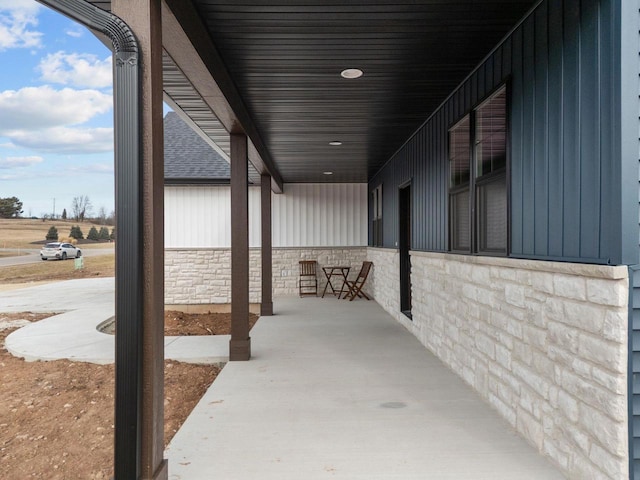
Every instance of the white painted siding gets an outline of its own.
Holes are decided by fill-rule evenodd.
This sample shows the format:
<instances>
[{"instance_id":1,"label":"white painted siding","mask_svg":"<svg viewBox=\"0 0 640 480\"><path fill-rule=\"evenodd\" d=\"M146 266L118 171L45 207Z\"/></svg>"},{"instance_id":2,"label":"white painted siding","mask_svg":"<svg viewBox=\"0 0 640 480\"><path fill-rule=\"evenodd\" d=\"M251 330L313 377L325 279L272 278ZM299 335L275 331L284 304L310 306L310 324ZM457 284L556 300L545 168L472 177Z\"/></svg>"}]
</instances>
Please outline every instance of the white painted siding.
<instances>
[{"instance_id":1,"label":"white painted siding","mask_svg":"<svg viewBox=\"0 0 640 480\"><path fill-rule=\"evenodd\" d=\"M367 246L367 184L286 184L284 195L273 195L273 247L326 246Z\"/></svg>"},{"instance_id":2,"label":"white painted siding","mask_svg":"<svg viewBox=\"0 0 640 480\"><path fill-rule=\"evenodd\" d=\"M273 247L358 246L367 246L367 184L285 184L285 194L272 194ZM170 248L217 248L230 246L230 222L231 218L230 191L229 186L167 186L165 190L165 247ZM250 247L260 247L260 187L251 187L249 191L249 215Z\"/></svg>"},{"instance_id":3,"label":"white painted siding","mask_svg":"<svg viewBox=\"0 0 640 480\"><path fill-rule=\"evenodd\" d=\"M174 187L165 187L165 248L214 248L229 247L231 242L231 216L230 193L229 187L196 186L184 186ZM250 188L249 193L250 219L250 244L255 247L260 245L260 195L259 188Z\"/></svg>"}]
</instances>

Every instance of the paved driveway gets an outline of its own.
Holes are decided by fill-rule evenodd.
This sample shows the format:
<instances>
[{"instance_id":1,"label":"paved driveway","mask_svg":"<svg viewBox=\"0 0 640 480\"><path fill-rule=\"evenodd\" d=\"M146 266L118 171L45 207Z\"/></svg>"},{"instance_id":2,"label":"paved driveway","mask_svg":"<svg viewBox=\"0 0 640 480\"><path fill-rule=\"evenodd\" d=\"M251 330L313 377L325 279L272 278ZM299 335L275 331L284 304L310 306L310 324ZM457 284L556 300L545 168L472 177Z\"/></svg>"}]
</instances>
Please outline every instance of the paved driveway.
<instances>
[{"instance_id":1,"label":"paved driveway","mask_svg":"<svg viewBox=\"0 0 640 480\"><path fill-rule=\"evenodd\" d=\"M39 255L40 249L0 249L3 252L14 252L18 256L4 257L0 257L0 267L38 263L42 261ZM114 248L109 248L83 249L81 245L80 247L83 256L90 257L109 254L114 252Z\"/></svg>"}]
</instances>

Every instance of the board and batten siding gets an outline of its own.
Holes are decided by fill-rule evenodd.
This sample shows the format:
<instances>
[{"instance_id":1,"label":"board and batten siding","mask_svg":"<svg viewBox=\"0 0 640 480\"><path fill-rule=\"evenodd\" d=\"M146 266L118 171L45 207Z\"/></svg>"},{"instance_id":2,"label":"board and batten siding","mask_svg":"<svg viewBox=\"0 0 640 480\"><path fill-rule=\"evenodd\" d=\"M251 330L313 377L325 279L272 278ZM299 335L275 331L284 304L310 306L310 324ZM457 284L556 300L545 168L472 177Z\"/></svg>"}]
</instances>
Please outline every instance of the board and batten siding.
<instances>
[{"instance_id":1,"label":"board and batten siding","mask_svg":"<svg viewBox=\"0 0 640 480\"><path fill-rule=\"evenodd\" d=\"M367 246L367 215L366 184L286 184L284 194L272 194L272 247L298 247ZM227 248L231 246L231 223L230 186L165 186L165 248ZM249 242L251 247L260 247L261 240L260 217L260 187L249 187Z\"/></svg>"},{"instance_id":2,"label":"board and batten siding","mask_svg":"<svg viewBox=\"0 0 640 480\"><path fill-rule=\"evenodd\" d=\"M383 247L395 248L398 240L398 187L410 181L412 188L412 249L424 251L447 251L448 244L448 129L504 82L508 84L510 222L510 254L515 257L617 264L637 262L638 249L629 244L622 231L633 231L638 239L637 182L624 174L626 162L635 162L635 158L622 157L620 148L621 100L620 33L620 2L613 0L548 0L540 4L450 96L369 182L369 203L373 188L383 184ZM624 202L635 202L635 220L632 210L624 206ZM373 220L369 217L370 233Z\"/></svg>"},{"instance_id":3,"label":"board and batten siding","mask_svg":"<svg viewBox=\"0 0 640 480\"><path fill-rule=\"evenodd\" d=\"M629 98L623 105L622 138L635 138L634 142L622 143L622 156L636 159L635 165L623 174L639 180L635 187L640 190L640 129L640 83L639 79L640 65L640 0L624 3L622 15L622 39L630 38L622 42L624 47L621 56L623 63L622 79L623 98ZM629 369L628 382L629 414L630 480L640 480L640 265L632 265L629 270L630 283L629 348ZM636 246L640 251L640 240L635 233L635 225L628 224L629 228L634 227L628 235L633 239ZM629 202L628 207L638 209L639 192L634 203ZM630 92L625 95L625 88Z\"/></svg>"}]
</instances>

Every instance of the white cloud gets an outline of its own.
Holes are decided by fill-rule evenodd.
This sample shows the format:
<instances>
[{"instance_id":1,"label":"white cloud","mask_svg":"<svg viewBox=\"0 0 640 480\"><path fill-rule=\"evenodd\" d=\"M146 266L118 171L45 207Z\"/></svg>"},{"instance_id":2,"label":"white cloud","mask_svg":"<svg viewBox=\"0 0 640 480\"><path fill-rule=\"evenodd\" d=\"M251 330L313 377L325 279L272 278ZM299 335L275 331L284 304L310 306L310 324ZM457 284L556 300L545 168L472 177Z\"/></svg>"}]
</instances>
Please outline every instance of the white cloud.
<instances>
[{"instance_id":1,"label":"white cloud","mask_svg":"<svg viewBox=\"0 0 640 480\"><path fill-rule=\"evenodd\" d=\"M41 79L46 82L82 87L97 88L112 87L112 62L111 55L102 60L95 55L91 54L73 53L67 53L59 51L48 55L41 60L38 69L41 73Z\"/></svg>"},{"instance_id":2,"label":"white cloud","mask_svg":"<svg viewBox=\"0 0 640 480\"><path fill-rule=\"evenodd\" d=\"M0 0L0 11L6 10L7 11L17 11L28 12L34 14L41 8L39 4L33 0Z\"/></svg>"},{"instance_id":3,"label":"white cloud","mask_svg":"<svg viewBox=\"0 0 640 480\"><path fill-rule=\"evenodd\" d=\"M43 162L43 158L39 156L28 156L26 157L8 157L5 159L0 159L0 169L4 169L25 167Z\"/></svg>"},{"instance_id":4,"label":"white cloud","mask_svg":"<svg viewBox=\"0 0 640 480\"><path fill-rule=\"evenodd\" d=\"M21 147L33 149L39 151L55 153L78 154L98 153L109 152L113 150L113 128L79 128L53 127L45 129L32 131L14 131L6 135L14 144Z\"/></svg>"},{"instance_id":5,"label":"white cloud","mask_svg":"<svg viewBox=\"0 0 640 480\"><path fill-rule=\"evenodd\" d=\"M69 168L69 171L75 173L89 173L108 174L112 174L114 171L114 167L113 163L109 164L96 164L82 165Z\"/></svg>"},{"instance_id":6,"label":"white cloud","mask_svg":"<svg viewBox=\"0 0 640 480\"><path fill-rule=\"evenodd\" d=\"M79 38L83 36L84 32L78 28L74 28L76 29L69 29L65 30L65 34L74 38Z\"/></svg>"},{"instance_id":7,"label":"white cloud","mask_svg":"<svg viewBox=\"0 0 640 480\"><path fill-rule=\"evenodd\" d=\"M41 44L42 33L33 28L38 24L37 15L38 11L41 7L38 3L32 0L0 0L0 51L12 48L28 48L39 47Z\"/></svg>"},{"instance_id":8,"label":"white cloud","mask_svg":"<svg viewBox=\"0 0 640 480\"><path fill-rule=\"evenodd\" d=\"M96 115L108 112L113 106L112 96L95 90L78 90L67 88L56 90L48 86L26 87L16 91L10 90L0 92L0 135L13 138L12 132L23 130L34 130L59 126L77 125L86 122Z\"/></svg>"}]
</instances>

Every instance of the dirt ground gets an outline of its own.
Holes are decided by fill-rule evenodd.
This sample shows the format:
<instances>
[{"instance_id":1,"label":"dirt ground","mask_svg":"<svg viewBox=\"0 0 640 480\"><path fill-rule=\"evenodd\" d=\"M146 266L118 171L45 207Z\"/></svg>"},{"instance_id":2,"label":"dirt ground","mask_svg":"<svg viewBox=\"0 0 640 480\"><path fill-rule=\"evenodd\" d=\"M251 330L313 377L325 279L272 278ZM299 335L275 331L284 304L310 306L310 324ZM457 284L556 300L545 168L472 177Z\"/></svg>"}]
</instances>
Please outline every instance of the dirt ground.
<instances>
[{"instance_id":1,"label":"dirt ground","mask_svg":"<svg viewBox=\"0 0 640 480\"><path fill-rule=\"evenodd\" d=\"M26 362L11 355L4 348L4 338L21 323L37 321L52 314L0 314L0 390L0 475L2 479L17 480L37 478L52 480L107 480L112 476L113 451L114 365L98 365L60 360L52 362ZM169 442L219 372L216 366L187 364L174 361L165 361L165 444ZM179 312L165 312L167 335L199 335L228 333L230 328L230 314L186 314ZM257 318L254 314L250 320L252 327ZM14 321L23 321L11 327Z\"/></svg>"},{"instance_id":2,"label":"dirt ground","mask_svg":"<svg viewBox=\"0 0 640 480\"><path fill-rule=\"evenodd\" d=\"M223 313L191 314L175 311L165 311L165 336L180 335L221 335L230 334L230 328L229 313ZM257 315L249 313L249 325L251 329L258 319Z\"/></svg>"}]
</instances>

